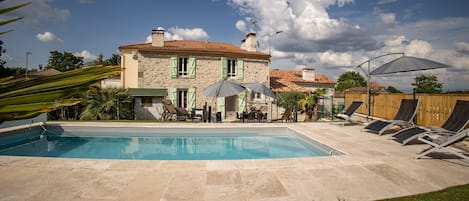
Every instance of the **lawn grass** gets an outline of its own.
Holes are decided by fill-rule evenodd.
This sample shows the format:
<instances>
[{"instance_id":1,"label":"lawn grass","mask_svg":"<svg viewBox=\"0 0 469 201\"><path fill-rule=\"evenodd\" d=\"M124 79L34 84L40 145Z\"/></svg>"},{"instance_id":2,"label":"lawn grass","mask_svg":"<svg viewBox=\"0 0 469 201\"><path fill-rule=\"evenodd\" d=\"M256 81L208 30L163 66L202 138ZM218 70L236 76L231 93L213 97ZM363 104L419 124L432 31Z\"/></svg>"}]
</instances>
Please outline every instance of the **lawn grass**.
<instances>
[{"instance_id":1,"label":"lawn grass","mask_svg":"<svg viewBox=\"0 0 469 201\"><path fill-rule=\"evenodd\" d=\"M389 199L377 200L380 201L469 201L469 184L464 184L466 185L455 186L447 188L442 190L426 193L413 195L409 196L393 198Z\"/></svg>"}]
</instances>

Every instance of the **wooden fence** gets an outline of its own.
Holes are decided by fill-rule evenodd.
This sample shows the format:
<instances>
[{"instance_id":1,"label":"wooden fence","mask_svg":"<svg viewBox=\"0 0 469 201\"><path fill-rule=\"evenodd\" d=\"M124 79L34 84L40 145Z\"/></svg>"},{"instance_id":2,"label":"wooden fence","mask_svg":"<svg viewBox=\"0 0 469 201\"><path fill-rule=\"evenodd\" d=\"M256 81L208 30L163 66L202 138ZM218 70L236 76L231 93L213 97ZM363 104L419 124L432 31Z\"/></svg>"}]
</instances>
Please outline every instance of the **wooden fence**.
<instances>
[{"instance_id":1,"label":"wooden fence","mask_svg":"<svg viewBox=\"0 0 469 201\"><path fill-rule=\"evenodd\" d=\"M419 99L419 104L414 122L418 125L429 126L440 126L447 120L453 109L457 100L469 100L469 94L416 94L416 99ZM400 105L401 99L413 99L413 94L378 94L376 95L371 95L371 116L387 119L393 119ZM366 115L367 113L367 94L349 92L345 94L345 106L347 107L353 101L363 101L364 103L357 111L358 113Z\"/></svg>"}]
</instances>

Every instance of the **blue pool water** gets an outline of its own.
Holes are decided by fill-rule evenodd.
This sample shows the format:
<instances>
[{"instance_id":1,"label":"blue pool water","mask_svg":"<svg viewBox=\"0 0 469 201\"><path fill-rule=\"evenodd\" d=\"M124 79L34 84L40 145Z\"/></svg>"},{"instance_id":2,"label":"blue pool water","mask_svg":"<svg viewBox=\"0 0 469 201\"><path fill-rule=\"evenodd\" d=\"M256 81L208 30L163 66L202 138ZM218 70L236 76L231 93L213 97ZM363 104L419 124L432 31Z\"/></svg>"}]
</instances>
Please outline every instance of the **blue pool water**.
<instances>
[{"instance_id":1,"label":"blue pool water","mask_svg":"<svg viewBox=\"0 0 469 201\"><path fill-rule=\"evenodd\" d=\"M33 156L75 158L119 159L166 160L220 160L281 158L304 157L325 156L330 155L331 149L296 133L288 128L226 128L222 129L218 128L167 129L161 128L85 128L81 127L67 128L49 128L44 132L40 129L36 129L29 132L24 132L6 137L0 138L0 155Z\"/></svg>"}]
</instances>

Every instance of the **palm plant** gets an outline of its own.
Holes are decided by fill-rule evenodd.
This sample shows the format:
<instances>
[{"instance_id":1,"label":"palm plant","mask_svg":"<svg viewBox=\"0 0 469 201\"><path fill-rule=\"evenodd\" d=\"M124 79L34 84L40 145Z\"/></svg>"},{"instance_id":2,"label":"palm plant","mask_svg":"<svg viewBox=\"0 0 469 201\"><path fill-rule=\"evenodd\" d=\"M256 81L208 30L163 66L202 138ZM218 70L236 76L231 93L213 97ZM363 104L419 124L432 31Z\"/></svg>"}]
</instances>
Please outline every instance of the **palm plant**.
<instances>
[{"instance_id":1,"label":"palm plant","mask_svg":"<svg viewBox=\"0 0 469 201\"><path fill-rule=\"evenodd\" d=\"M126 119L131 119L131 104L132 100L125 89L119 89L113 88L103 89L97 88L87 93L86 97L83 102L85 106L84 110L80 115L80 120L114 120L123 118Z\"/></svg>"},{"instance_id":2,"label":"palm plant","mask_svg":"<svg viewBox=\"0 0 469 201\"><path fill-rule=\"evenodd\" d=\"M309 91L304 94L304 98L300 100L299 101L298 103L305 113L305 121L313 120L317 120L318 118L318 114L317 114L319 103L318 105L318 101L320 97L325 95L327 90L323 89L317 89L315 92Z\"/></svg>"},{"instance_id":3,"label":"palm plant","mask_svg":"<svg viewBox=\"0 0 469 201\"><path fill-rule=\"evenodd\" d=\"M120 73L120 66L109 66L107 67L89 67L65 72L57 75L26 80L22 79L10 81L6 84L0 85L0 122L11 120L29 118L36 116L42 113L49 112L63 107L78 104L82 100L76 97L80 94L93 88L96 83L101 80Z\"/></svg>"},{"instance_id":4,"label":"palm plant","mask_svg":"<svg viewBox=\"0 0 469 201\"><path fill-rule=\"evenodd\" d=\"M18 5L5 8L0 9L0 14L4 14L20 8L28 5L32 3L28 2L26 3L20 4ZM0 26L1 26L20 20L24 18L22 17L16 17L14 18L0 21ZM0 35L8 33L14 30L8 30L6 31L2 31L1 30ZM0 2L4 1L5 0L0 0Z\"/></svg>"}]
</instances>

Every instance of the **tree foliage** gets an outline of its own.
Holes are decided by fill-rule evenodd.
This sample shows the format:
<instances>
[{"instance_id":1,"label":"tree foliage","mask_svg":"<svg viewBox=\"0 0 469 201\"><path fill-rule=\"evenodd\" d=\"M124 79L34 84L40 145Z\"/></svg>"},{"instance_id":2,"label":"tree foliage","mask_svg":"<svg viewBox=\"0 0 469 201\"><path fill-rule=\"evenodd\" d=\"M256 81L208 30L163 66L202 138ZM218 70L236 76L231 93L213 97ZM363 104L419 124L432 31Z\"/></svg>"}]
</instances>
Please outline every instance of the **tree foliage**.
<instances>
[{"instance_id":1,"label":"tree foliage","mask_svg":"<svg viewBox=\"0 0 469 201\"><path fill-rule=\"evenodd\" d=\"M80 120L111 120L128 119L132 119L132 97L128 94L126 89L109 88L103 89L97 88L89 92L88 92L82 104L86 106L80 115Z\"/></svg>"},{"instance_id":2,"label":"tree foliage","mask_svg":"<svg viewBox=\"0 0 469 201\"><path fill-rule=\"evenodd\" d=\"M318 113L317 115L318 105L319 107L318 101L320 97L325 95L327 90L323 89L319 89L313 92L311 90L304 94L304 97L298 103L305 113L305 121L312 120L310 119L317 120L318 118Z\"/></svg>"},{"instance_id":3,"label":"tree foliage","mask_svg":"<svg viewBox=\"0 0 469 201\"><path fill-rule=\"evenodd\" d=\"M387 91L389 91L391 93L401 93L403 92L399 90L393 86L392 87L391 85L387 87Z\"/></svg>"},{"instance_id":4,"label":"tree foliage","mask_svg":"<svg viewBox=\"0 0 469 201\"><path fill-rule=\"evenodd\" d=\"M76 69L83 67L83 57L75 56L72 53L64 51L64 52L55 51L51 51L50 54L51 54L46 68L48 69L52 68L60 71L63 72Z\"/></svg>"},{"instance_id":5,"label":"tree foliage","mask_svg":"<svg viewBox=\"0 0 469 201\"><path fill-rule=\"evenodd\" d=\"M91 89L94 84L99 81L113 75L119 74L121 68L117 66L111 66L107 67L91 67L68 71L64 73L52 76L24 80L20 80L6 84L0 86L0 122L11 120L29 118L39 115L41 113L48 112L66 106L74 105L80 102L80 99L73 98L80 94Z\"/></svg>"},{"instance_id":6,"label":"tree foliage","mask_svg":"<svg viewBox=\"0 0 469 201\"><path fill-rule=\"evenodd\" d=\"M442 93L443 83L440 83L435 75L430 75L428 76L422 75L415 78L415 83L411 84L416 87L416 93Z\"/></svg>"},{"instance_id":7,"label":"tree foliage","mask_svg":"<svg viewBox=\"0 0 469 201\"><path fill-rule=\"evenodd\" d=\"M361 87L366 86L366 81L358 72L350 71L342 74L338 79L336 90L339 91L343 91L350 88L357 87Z\"/></svg>"},{"instance_id":8,"label":"tree foliage","mask_svg":"<svg viewBox=\"0 0 469 201\"><path fill-rule=\"evenodd\" d=\"M116 54L112 54L110 58L106 59L104 62L104 66L118 66L120 63L120 57L121 59L120 55Z\"/></svg>"},{"instance_id":9,"label":"tree foliage","mask_svg":"<svg viewBox=\"0 0 469 201\"><path fill-rule=\"evenodd\" d=\"M278 98L278 106L285 108L292 108L294 111L300 109L299 105L298 104L300 100L304 98L304 93L296 91L291 91L289 92L283 92L279 93Z\"/></svg>"}]
</instances>

